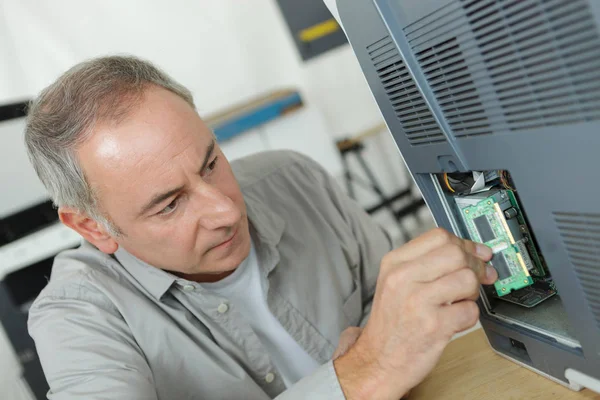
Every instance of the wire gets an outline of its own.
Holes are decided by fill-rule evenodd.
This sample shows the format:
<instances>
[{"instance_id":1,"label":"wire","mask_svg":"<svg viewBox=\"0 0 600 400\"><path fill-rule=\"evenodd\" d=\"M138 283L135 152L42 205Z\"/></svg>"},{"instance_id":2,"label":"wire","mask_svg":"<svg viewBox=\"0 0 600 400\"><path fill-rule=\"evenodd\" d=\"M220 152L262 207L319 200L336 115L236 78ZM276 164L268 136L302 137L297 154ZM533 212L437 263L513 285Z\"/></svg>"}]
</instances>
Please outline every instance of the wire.
<instances>
[{"instance_id":1,"label":"wire","mask_svg":"<svg viewBox=\"0 0 600 400\"><path fill-rule=\"evenodd\" d=\"M509 180L508 172L504 170L500 170L499 173L500 178L503 186L504 186L504 188L509 190L516 191L516 189L515 189L510 185Z\"/></svg>"},{"instance_id":2,"label":"wire","mask_svg":"<svg viewBox=\"0 0 600 400\"><path fill-rule=\"evenodd\" d=\"M448 175L447 173L444 173L444 181L446 185L447 188L453 193L457 192L451 187L451 186L449 182Z\"/></svg>"}]
</instances>

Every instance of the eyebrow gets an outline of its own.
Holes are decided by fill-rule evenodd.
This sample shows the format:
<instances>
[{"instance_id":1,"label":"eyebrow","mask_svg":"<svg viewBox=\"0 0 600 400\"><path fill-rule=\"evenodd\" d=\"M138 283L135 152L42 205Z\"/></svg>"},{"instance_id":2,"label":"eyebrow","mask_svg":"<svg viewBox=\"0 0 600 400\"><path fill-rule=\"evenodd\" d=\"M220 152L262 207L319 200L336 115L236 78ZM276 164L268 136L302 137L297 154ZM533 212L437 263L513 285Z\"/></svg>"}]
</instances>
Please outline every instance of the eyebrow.
<instances>
[{"instance_id":1,"label":"eyebrow","mask_svg":"<svg viewBox=\"0 0 600 400\"><path fill-rule=\"evenodd\" d=\"M214 151L215 147L215 140L213 139L207 148L207 151L202 165L199 171L200 172L204 171Z\"/></svg>"},{"instance_id":2,"label":"eyebrow","mask_svg":"<svg viewBox=\"0 0 600 400\"><path fill-rule=\"evenodd\" d=\"M161 193L157 194L152 197L152 199L143 206L139 214L140 216L144 214L157 205L181 191L185 186L180 186ZM207 151L202 165L199 171L203 171L206 167L211 156L214 151L215 145L215 140L213 139L207 148Z\"/></svg>"}]
</instances>

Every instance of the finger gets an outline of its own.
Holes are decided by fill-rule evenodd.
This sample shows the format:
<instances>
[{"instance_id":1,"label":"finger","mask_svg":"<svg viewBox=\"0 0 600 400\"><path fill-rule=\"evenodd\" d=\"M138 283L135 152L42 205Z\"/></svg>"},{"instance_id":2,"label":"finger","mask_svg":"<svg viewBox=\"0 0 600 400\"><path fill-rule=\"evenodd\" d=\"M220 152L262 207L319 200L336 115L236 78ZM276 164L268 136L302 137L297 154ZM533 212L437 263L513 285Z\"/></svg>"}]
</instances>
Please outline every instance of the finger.
<instances>
[{"instance_id":1,"label":"finger","mask_svg":"<svg viewBox=\"0 0 600 400\"><path fill-rule=\"evenodd\" d=\"M472 327L477 323L479 316L479 309L476 303L470 300L465 300L442 307L441 316L444 323L444 327L450 335L463 331Z\"/></svg>"},{"instance_id":2,"label":"finger","mask_svg":"<svg viewBox=\"0 0 600 400\"><path fill-rule=\"evenodd\" d=\"M339 341L338 346L332 356L332 361L340 357L346 353L354 344L362 332L362 328L356 327L350 327L345 329L340 336L340 340Z\"/></svg>"},{"instance_id":3,"label":"finger","mask_svg":"<svg viewBox=\"0 0 600 400\"><path fill-rule=\"evenodd\" d=\"M431 282L451 273L463 268L470 268L477 276L481 280L486 276L485 263L479 258L466 251L463 247L455 243L451 243L443 246L427 254L407 265L414 279L419 282Z\"/></svg>"},{"instance_id":4,"label":"finger","mask_svg":"<svg viewBox=\"0 0 600 400\"><path fill-rule=\"evenodd\" d=\"M350 327L345 329L342 333L340 337L340 343L343 342L346 344L352 345L358 338L362 332L362 328L358 327Z\"/></svg>"},{"instance_id":5,"label":"finger","mask_svg":"<svg viewBox=\"0 0 600 400\"><path fill-rule=\"evenodd\" d=\"M388 254L390 260L395 263L401 263L416 259L438 248L448 244L455 244L463 247L466 251L475 255L481 258L485 261L489 261L492 256L492 251L485 245L462 239L441 228L436 228L410 241L399 248L394 250Z\"/></svg>"},{"instance_id":6,"label":"finger","mask_svg":"<svg viewBox=\"0 0 600 400\"><path fill-rule=\"evenodd\" d=\"M349 348L354 344L362 332L362 328L356 327L349 327L342 332L339 340L338 345L333 355L333 360L341 356L346 353Z\"/></svg>"},{"instance_id":7,"label":"finger","mask_svg":"<svg viewBox=\"0 0 600 400\"><path fill-rule=\"evenodd\" d=\"M466 251L480 259L485 262L490 261L493 256L493 252L492 249L484 244L474 242L470 240L464 239L460 239L461 244Z\"/></svg>"},{"instance_id":8,"label":"finger","mask_svg":"<svg viewBox=\"0 0 600 400\"><path fill-rule=\"evenodd\" d=\"M460 239L446 230L440 228L436 228L429 231L408 242L399 248L390 253L391 257L395 262L400 263L416 259L441 246L451 243L458 243Z\"/></svg>"},{"instance_id":9,"label":"finger","mask_svg":"<svg viewBox=\"0 0 600 400\"><path fill-rule=\"evenodd\" d=\"M431 303L441 305L452 303L464 300L476 300L479 295L480 282L474 272L468 268L464 268L444 276L437 280L425 286L425 295Z\"/></svg>"},{"instance_id":10,"label":"finger","mask_svg":"<svg viewBox=\"0 0 600 400\"><path fill-rule=\"evenodd\" d=\"M498 274L496 270L491 266L488 264L486 264L485 269L485 276L482 280L481 278L481 283L486 285L490 285L497 281L498 279Z\"/></svg>"}]
</instances>

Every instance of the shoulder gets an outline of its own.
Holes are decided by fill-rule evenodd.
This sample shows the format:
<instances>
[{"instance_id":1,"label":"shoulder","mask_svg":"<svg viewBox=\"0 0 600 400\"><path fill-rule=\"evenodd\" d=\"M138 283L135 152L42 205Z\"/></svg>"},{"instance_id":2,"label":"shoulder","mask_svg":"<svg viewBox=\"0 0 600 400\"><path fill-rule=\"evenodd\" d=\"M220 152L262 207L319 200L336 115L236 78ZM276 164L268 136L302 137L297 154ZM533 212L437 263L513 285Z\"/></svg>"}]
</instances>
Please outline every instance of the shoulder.
<instances>
[{"instance_id":1,"label":"shoulder","mask_svg":"<svg viewBox=\"0 0 600 400\"><path fill-rule=\"evenodd\" d=\"M274 180L289 179L305 179L322 181L328 178L328 174L321 165L309 157L297 152L285 150L261 152L232 161L231 165L235 175L242 189L261 183L267 183Z\"/></svg>"},{"instance_id":2,"label":"shoulder","mask_svg":"<svg viewBox=\"0 0 600 400\"><path fill-rule=\"evenodd\" d=\"M107 310L114 310L114 306L103 289L121 280L115 266L116 261L110 256L101 252L89 243L85 242L80 247L62 252L55 257L50 278L48 283L35 300L31 308L35 309L42 305L57 302L72 300L83 301L92 303Z\"/></svg>"},{"instance_id":3,"label":"shoulder","mask_svg":"<svg viewBox=\"0 0 600 400\"><path fill-rule=\"evenodd\" d=\"M123 319L118 304L111 293L123 284L123 278L119 273L119 264L112 257L101 252L89 243L85 242L78 248L61 252L55 257L49 282L32 304L28 313L28 331L38 347L51 348L56 345L56 341L69 337L74 332L90 331L111 321L113 325ZM54 332L50 337L46 337L49 331Z\"/></svg>"}]
</instances>

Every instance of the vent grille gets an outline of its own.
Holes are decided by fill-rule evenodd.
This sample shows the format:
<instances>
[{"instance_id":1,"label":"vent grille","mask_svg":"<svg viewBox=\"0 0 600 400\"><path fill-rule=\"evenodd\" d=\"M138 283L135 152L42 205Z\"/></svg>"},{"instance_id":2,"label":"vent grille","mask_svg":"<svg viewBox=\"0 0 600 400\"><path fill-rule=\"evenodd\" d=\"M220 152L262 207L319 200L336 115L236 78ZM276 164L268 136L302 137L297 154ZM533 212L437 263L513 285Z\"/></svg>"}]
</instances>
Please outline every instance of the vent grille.
<instances>
[{"instance_id":1,"label":"vent grille","mask_svg":"<svg viewBox=\"0 0 600 400\"><path fill-rule=\"evenodd\" d=\"M417 55L419 61L434 93L455 136L473 136L493 133L485 113L484 107L479 98L475 84L471 78L465 59L462 55L456 38L452 38L439 44L420 51ZM449 75L445 65L448 60L452 60L452 71Z\"/></svg>"},{"instance_id":2,"label":"vent grille","mask_svg":"<svg viewBox=\"0 0 600 400\"><path fill-rule=\"evenodd\" d=\"M513 0L509 1L491 0L457 0L424 19L404 29L411 46L456 136L461 137L586 122L600 119L600 38L590 8L585 0Z\"/></svg>"},{"instance_id":3,"label":"vent grille","mask_svg":"<svg viewBox=\"0 0 600 400\"><path fill-rule=\"evenodd\" d=\"M600 214L562 213L554 213L555 220L564 243L569 257L578 278L583 289L585 297L595 318L597 326L600 328Z\"/></svg>"},{"instance_id":4,"label":"vent grille","mask_svg":"<svg viewBox=\"0 0 600 400\"><path fill-rule=\"evenodd\" d=\"M367 50L386 93L393 107L395 113L411 145L424 145L445 142L446 138L432 114L415 84L396 47L390 37L386 37L368 46Z\"/></svg>"}]
</instances>

